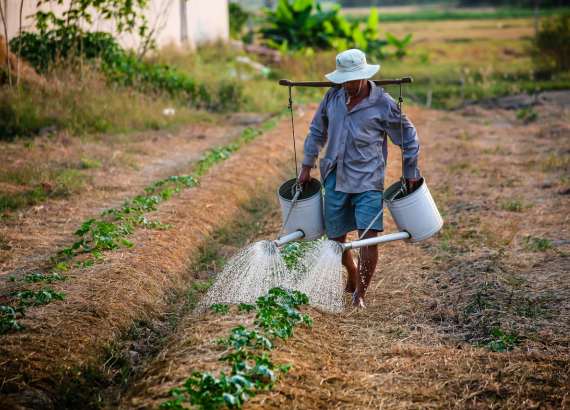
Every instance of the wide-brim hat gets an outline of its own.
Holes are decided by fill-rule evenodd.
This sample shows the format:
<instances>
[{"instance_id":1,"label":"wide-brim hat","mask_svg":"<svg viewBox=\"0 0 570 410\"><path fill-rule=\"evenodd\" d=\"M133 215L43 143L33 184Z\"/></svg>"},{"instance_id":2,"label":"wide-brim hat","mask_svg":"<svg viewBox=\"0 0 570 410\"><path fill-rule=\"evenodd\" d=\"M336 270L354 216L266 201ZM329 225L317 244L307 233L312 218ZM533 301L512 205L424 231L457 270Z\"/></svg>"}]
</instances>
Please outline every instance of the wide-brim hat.
<instances>
[{"instance_id":1,"label":"wide-brim hat","mask_svg":"<svg viewBox=\"0 0 570 410\"><path fill-rule=\"evenodd\" d=\"M367 63L365 54L360 49L350 49L339 53L336 57L336 70L324 76L333 83L341 84L345 82L350 81L370 78L379 71L381 65L372 65Z\"/></svg>"}]
</instances>

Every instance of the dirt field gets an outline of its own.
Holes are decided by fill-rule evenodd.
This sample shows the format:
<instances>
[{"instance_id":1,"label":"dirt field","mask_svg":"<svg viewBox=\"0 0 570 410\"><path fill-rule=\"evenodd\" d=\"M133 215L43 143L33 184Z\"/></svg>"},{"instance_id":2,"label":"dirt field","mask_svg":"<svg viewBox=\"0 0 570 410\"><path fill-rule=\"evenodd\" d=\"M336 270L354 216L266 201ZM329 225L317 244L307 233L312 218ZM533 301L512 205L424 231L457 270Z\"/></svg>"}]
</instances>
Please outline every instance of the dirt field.
<instances>
[{"instance_id":1,"label":"dirt field","mask_svg":"<svg viewBox=\"0 0 570 410\"><path fill-rule=\"evenodd\" d=\"M277 362L292 363L294 368L278 382L273 391L261 394L247 403L246 408L351 409L410 408L568 408L570 306L568 205L570 200L570 130L567 107L548 105L534 107L539 119L526 125L513 111L485 110L474 105L456 113L410 108L408 113L419 129L422 146L420 166L447 224L437 238L418 244L395 243L382 247L379 266L369 292L366 310L331 315L308 309L314 320L313 329L298 329L296 335L272 353ZM277 183L290 172L289 129L285 119L272 131L246 147L207 174L200 187L189 189L157 210L160 219L177 227L173 230L141 232L136 235L136 247L113 253L103 263L85 271L71 272L72 281L59 286L67 292L67 300L31 310L24 331L1 336L1 389L3 408L75 408L70 396L89 386L98 386L105 373L89 373L84 369L110 369L105 351L136 323L170 315L168 300L172 292L189 289L193 277L188 267L215 230L240 217L237 207L253 196L271 196ZM194 316L186 311L174 314L178 322L119 390L94 389L83 407L155 408L168 397L168 390L183 383L193 370L220 368L214 340L236 324L235 317ZM271 238L279 229L278 216L273 210L264 215L265 227L258 235ZM391 150L387 181L398 178L397 151ZM299 135L306 133L310 112L298 120ZM131 334L132 343L144 344L147 334ZM387 232L395 228L387 217ZM122 364L127 371L132 362ZM111 379L106 386L118 383Z\"/></svg>"}]
</instances>

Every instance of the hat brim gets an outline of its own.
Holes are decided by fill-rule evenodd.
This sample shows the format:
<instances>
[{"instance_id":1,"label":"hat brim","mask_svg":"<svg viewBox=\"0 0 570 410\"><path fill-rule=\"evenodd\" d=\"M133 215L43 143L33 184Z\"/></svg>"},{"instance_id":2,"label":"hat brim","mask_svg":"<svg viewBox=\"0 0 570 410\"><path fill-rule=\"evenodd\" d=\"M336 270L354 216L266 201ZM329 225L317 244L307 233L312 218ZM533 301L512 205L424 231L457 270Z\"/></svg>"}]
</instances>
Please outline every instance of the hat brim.
<instances>
[{"instance_id":1,"label":"hat brim","mask_svg":"<svg viewBox=\"0 0 570 410\"><path fill-rule=\"evenodd\" d=\"M381 65L372 65L368 64L364 67L356 71L350 72L339 72L337 69L333 72L326 74L325 77L330 81L337 84L341 84L350 81L356 80L367 79L371 77L379 71Z\"/></svg>"}]
</instances>

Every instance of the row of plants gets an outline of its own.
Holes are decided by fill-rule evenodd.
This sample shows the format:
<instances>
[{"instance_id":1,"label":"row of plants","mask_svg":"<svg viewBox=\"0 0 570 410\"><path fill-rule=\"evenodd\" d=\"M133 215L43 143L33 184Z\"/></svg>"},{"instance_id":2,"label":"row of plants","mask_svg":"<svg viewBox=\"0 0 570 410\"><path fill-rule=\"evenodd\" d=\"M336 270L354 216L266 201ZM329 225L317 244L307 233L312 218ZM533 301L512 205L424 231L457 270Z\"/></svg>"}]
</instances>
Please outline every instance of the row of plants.
<instances>
[{"instance_id":1,"label":"row of plants","mask_svg":"<svg viewBox=\"0 0 570 410\"><path fill-rule=\"evenodd\" d=\"M40 73L45 73L60 62L70 64L76 60L96 63L110 83L126 87L131 87L146 93L165 93L171 97L183 99L192 107L214 111L237 111L245 101L242 87L238 82L222 81L215 89L203 83L199 83L188 74L169 65L156 63L142 59L133 52L125 51L109 33L99 32L83 32L70 36L59 30L49 30L42 32L24 32L10 41L11 50L17 50L19 56L27 61Z\"/></svg>"},{"instance_id":2,"label":"row of plants","mask_svg":"<svg viewBox=\"0 0 570 410\"><path fill-rule=\"evenodd\" d=\"M52 259L52 267L48 273L30 273L17 281L24 285L34 283L41 284L66 280L64 273L72 268L82 269L90 267L104 259L104 252L135 246L130 237L137 228L156 229L168 229L170 226L148 218L147 213L157 210L158 205L185 189L197 186L202 176L216 164L227 159L244 145L275 125L275 121L269 121L259 128L246 128L235 141L225 146L208 150L200 161L195 166L191 175L173 176L154 182L145 189L144 193L126 201L119 207L106 210L97 218L91 218L83 222L74 234L78 238L74 243L58 252ZM24 316L28 307L43 305L59 300L63 300L66 294L58 292L49 287L37 289L22 288L7 295L9 300L0 305L0 334L21 330L24 326L19 322ZM18 280L13 276L12 281Z\"/></svg>"},{"instance_id":3,"label":"row of plants","mask_svg":"<svg viewBox=\"0 0 570 410\"><path fill-rule=\"evenodd\" d=\"M241 408L246 401L260 392L269 390L274 386L279 374L290 370L291 364L275 364L268 353L275 348L275 340L285 340L291 337L295 326L302 324L311 328L313 322L310 316L299 311L299 307L308 304L308 297L301 292L285 290L281 288L273 288L264 296L258 298L255 304L239 304L238 312L256 312L253 326L240 325L232 329L227 337L218 339L216 343L225 348L219 359L226 368L217 375L207 372L193 372L183 385L171 390L172 399L161 404L160 409L185 409L187 404L205 409L216 409L224 407L232 409ZM227 314L231 311L228 305L218 304L211 307L213 311L219 314Z\"/></svg>"}]
</instances>

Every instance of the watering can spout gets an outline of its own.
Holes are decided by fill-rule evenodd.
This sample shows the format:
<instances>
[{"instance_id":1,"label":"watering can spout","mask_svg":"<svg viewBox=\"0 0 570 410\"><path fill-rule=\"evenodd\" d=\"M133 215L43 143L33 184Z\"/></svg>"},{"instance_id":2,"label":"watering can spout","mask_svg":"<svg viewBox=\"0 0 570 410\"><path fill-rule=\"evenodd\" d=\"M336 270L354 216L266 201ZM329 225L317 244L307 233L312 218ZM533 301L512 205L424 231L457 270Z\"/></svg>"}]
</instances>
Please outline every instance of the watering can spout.
<instances>
[{"instance_id":1,"label":"watering can spout","mask_svg":"<svg viewBox=\"0 0 570 410\"><path fill-rule=\"evenodd\" d=\"M412 236L408 232L402 231L403 232L398 232L380 236L344 243L341 244L342 250L343 252L350 249L354 249L369 246L376 245L393 241L400 240L408 239Z\"/></svg>"},{"instance_id":2,"label":"watering can spout","mask_svg":"<svg viewBox=\"0 0 570 410\"><path fill-rule=\"evenodd\" d=\"M278 247L280 247L290 242L302 239L305 235L305 233L301 230L297 230L293 232L283 236L274 241L275 245Z\"/></svg>"}]
</instances>

